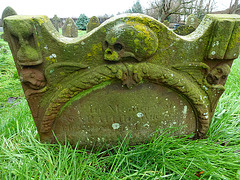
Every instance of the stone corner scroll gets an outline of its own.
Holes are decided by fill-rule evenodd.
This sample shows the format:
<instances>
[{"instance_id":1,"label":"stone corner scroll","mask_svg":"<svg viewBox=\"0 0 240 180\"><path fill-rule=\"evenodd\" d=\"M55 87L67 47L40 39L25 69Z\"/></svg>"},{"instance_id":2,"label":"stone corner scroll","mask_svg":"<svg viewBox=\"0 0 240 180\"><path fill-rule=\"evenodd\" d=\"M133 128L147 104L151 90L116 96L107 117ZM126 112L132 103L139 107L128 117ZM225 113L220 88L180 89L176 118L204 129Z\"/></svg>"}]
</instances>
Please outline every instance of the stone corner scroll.
<instances>
[{"instance_id":1,"label":"stone corner scroll","mask_svg":"<svg viewBox=\"0 0 240 180\"><path fill-rule=\"evenodd\" d=\"M127 134L132 134L130 144L143 143L155 130L176 127L183 127L174 133L177 135L195 133L195 137L201 138L206 134L220 96L223 92L225 83L233 61L238 57L240 41L240 15L206 15L196 31L186 36L179 36L162 24L150 17L138 14L127 14L110 19L82 37L74 38L68 38L59 34L46 16L11 16L4 19L4 28L15 62L23 88L42 142L56 143L55 135L60 142L65 142L65 138L73 145L92 147L105 144L109 146L117 144L119 136L123 137Z\"/></svg>"}]
</instances>

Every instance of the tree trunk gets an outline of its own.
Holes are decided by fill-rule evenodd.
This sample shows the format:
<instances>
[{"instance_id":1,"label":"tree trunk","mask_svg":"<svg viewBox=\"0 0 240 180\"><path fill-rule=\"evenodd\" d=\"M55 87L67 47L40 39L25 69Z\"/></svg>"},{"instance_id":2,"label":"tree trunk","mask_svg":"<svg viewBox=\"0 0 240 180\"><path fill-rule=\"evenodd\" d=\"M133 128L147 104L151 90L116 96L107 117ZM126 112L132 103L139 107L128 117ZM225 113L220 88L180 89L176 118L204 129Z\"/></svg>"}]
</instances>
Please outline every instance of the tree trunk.
<instances>
[{"instance_id":1,"label":"tree trunk","mask_svg":"<svg viewBox=\"0 0 240 180\"><path fill-rule=\"evenodd\" d=\"M232 4L232 0L231 1L229 10L229 14L234 14L238 8L238 4L239 0L235 0L234 4Z\"/></svg>"}]
</instances>

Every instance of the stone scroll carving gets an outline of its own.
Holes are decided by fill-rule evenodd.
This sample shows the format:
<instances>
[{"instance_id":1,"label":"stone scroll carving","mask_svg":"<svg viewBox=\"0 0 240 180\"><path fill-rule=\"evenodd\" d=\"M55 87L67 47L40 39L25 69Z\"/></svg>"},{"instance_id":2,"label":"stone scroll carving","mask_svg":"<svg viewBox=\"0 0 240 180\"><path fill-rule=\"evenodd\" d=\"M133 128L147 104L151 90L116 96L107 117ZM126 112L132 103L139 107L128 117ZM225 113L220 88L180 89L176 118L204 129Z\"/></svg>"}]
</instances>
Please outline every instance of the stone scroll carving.
<instances>
[{"instance_id":1,"label":"stone scroll carving","mask_svg":"<svg viewBox=\"0 0 240 180\"><path fill-rule=\"evenodd\" d=\"M194 133L196 138L202 138L207 132L219 98L224 91L224 86L232 64L233 60L238 57L240 41L240 15L206 15L196 31L186 36L179 36L157 21L145 15L129 14L110 19L82 37L74 38L66 38L59 34L46 16L16 16L4 18L4 27L28 103L40 136L41 141L53 143L57 140L64 143L66 139L73 145L92 147L103 144L110 146L117 143L119 137L123 137L128 134L132 134L130 144L145 142L155 131L173 127L182 127L175 131L173 135L183 135Z\"/></svg>"}]
</instances>

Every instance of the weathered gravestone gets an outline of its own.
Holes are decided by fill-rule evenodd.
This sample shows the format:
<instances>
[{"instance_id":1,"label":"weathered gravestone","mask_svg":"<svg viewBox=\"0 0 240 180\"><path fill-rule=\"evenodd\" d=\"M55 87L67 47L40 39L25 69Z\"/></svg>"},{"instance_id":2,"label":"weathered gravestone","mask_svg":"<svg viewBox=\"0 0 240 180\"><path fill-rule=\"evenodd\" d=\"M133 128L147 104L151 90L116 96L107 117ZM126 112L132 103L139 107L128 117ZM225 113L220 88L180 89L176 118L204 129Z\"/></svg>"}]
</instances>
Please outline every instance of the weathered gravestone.
<instances>
[{"instance_id":1,"label":"weathered gravestone","mask_svg":"<svg viewBox=\"0 0 240 180\"><path fill-rule=\"evenodd\" d=\"M59 19L57 15L53 15L55 16L52 18L52 23L56 30L59 32L59 23L61 22L60 17Z\"/></svg>"},{"instance_id":2,"label":"weathered gravestone","mask_svg":"<svg viewBox=\"0 0 240 180\"><path fill-rule=\"evenodd\" d=\"M5 8L2 14L1 21L3 21L3 19L9 16L16 15L17 15L16 11L11 7L9 6ZM6 42L7 40L5 36L4 37L4 32L1 36L1 38L5 40ZM3 22L2 25L3 27Z\"/></svg>"},{"instance_id":3,"label":"weathered gravestone","mask_svg":"<svg viewBox=\"0 0 240 180\"><path fill-rule=\"evenodd\" d=\"M191 26L192 26L196 29L200 23L200 20L193 14L192 14L188 16L186 20L186 25Z\"/></svg>"},{"instance_id":4,"label":"weathered gravestone","mask_svg":"<svg viewBox=\"0 0 240 180\"><path fill-rule=\"evenodd\" d=\"M186 25L182 25L182 26L177 27L174 31L176 34L184 36L189 34L193 32L195 29L193 26Z\"/></svg>"},{"instance_id":5,"label":"weathered gravestone","mask_svg":"<svg viewBox=\"0 0 240 180\"><path fill-rule=\"evenodd\" d=\"M77 27L72 19L73 18L67 18L65 23L64 24L62 28L62 35L66 37L77 37L78 35L78 27Z\"/></svg>"},{"instance_id":6,"label":"weathered gravestone","mask_svg":"<svg viewBox=\"0 0 240 180\"><path fill-rule=\"evenodd\" d=\"M56 136L59 141L64 143L66 138L72 145L76 145L79 140L79 147L86 146L90 148L95 145L103 145L110 146L118 143L118 137L123 137L127 134L131 134L130 145L145 142L157 130L173 127L183 127L174 132L174 135L185 135L193 132L197 138L203 137L206 133L214 113L217 102L224 90L224 86L232 64L233 60L238 57L240 41L240 15L207 15L196 31L187 36L179 36L172 32L164 25L150 17L143 15L122 15L109 20L81 39L65 38L58 33L46 16L13 16L4 19L5 31L8 37L10 46L22 84L23 88L42 142L56 143Z\"/></svg>"},{"instance_id":7,"label":"weathered gravestone","mask_svg":"<svg viewBox=\"0 0 240 180\"><path fill-rule=\"evenodd\" d=\"M100 22L98 18L96 16L92 16L94 17L91 17L88 23L86 28L86 32L89 32L99 26L100 26Z\"/></svg>"}]
</instances>

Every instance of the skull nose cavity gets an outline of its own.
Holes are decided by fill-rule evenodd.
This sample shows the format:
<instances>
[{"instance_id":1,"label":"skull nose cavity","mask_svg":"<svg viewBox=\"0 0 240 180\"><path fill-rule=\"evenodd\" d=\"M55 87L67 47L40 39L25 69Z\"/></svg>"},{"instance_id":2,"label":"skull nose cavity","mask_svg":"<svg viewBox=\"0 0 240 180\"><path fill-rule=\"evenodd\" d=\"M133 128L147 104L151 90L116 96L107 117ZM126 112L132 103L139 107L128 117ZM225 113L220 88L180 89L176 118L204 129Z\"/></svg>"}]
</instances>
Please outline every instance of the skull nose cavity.
<instances>
[{"instance_id":1,"label":"skull nose cavity","mask_svg":"<svg viewBox=\"0 0 240 180\"><path fill-rule=\"evenodd\" d=\"M112 51L108 48L106 51L107 54L111 55L112 53Z\"/></svg>"},{"instance_id":2,"label":"skull nose cavity","mask_svg":"<svg viewBox=\"0 0 240 180\"><path fill-rule=\"evenodd\" d=\"M118 61L119 60L119 56L117 52L109 48L108 47L105 51L104 55L104 59L110 61Z\"/></svg>"},{"instance_id":3,"label":"skull nose cavity","mask_svg":"<svg viewBox=\"0 0 240 180\"><path fill-rule=\"evenodd\" d=\"M124 46L120 43L116 42L118 43L111 44L113 43L108 43L108 42L106 39L104 42L104 50L105 48L104 56L104 60L111 61L119 61L121 57L121 54L124 54L123 51L124 53L123 48Z\"/></svg>"}]
</instances>

